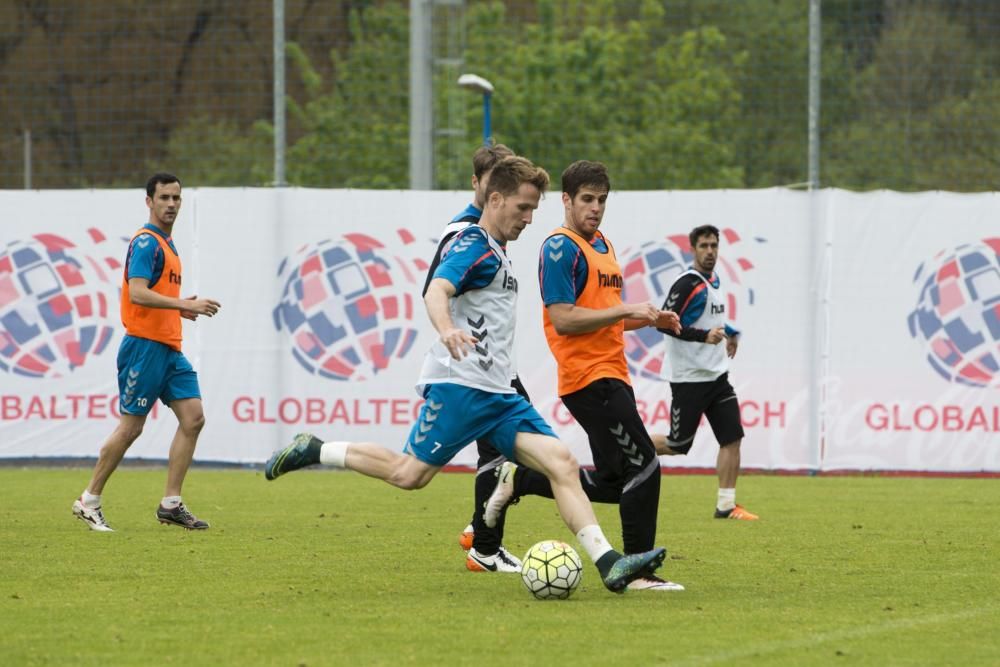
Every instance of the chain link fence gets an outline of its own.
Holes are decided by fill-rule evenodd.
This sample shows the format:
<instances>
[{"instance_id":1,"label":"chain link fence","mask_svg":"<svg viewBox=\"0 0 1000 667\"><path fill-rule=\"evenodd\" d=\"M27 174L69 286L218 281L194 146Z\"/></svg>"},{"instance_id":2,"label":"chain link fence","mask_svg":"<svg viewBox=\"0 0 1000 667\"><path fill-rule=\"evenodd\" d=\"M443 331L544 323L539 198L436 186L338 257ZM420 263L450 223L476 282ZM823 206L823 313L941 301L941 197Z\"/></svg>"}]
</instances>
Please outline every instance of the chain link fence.
<instances>
[{"instance_id":1,"label":"chain link fence","mask_svg":"<svg viewBox=\"0 0 1000 667\"><path fill-rule=\"evenodd\" d=\"M585 158L606 161L619 189L749 188L803 184L808 179L809 0L509 0L502 2L415 0L424 2L432 16L433 187L467 188L472 150L483 140L483 99L455 84L460 73L475 73L493 83L491 136L558 174L571 160ZM137 187L151 170L173 170L189 185L268 185L274 180L273 69L273 0L101 0L0 0L0 188ZM997 191L1000 165L1000 3L994 0L821 0L820 185L858 189ZM409 186L410 2L285 0L288 184L319 187L405 188Z\"/></svg>"}]
</instances>

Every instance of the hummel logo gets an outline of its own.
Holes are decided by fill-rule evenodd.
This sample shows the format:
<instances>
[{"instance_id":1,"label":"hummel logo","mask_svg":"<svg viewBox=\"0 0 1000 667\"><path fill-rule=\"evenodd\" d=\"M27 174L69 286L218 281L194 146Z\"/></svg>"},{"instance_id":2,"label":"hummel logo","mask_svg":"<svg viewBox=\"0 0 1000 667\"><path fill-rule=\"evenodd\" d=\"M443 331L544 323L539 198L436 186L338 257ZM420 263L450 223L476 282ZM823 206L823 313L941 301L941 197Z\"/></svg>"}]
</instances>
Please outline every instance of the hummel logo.
<instances>
[{"instance_id":1,"label":"hummel logo","mask_svg":"<svg viewBox=\"0 0 1000 667\"><path fill-rule=\"evenodd\" d=\"M559 249L566 239L565 236L560 235L550 239L549 244L551 248L555 249Z\"/></svg>"},{"instance_id":2,"label":"hummel logo","mask_svg":"<svg viewBox=\"0 0 1000 667\"><path fill-rule=\"evenodd\" d=\"M671 310L676 305L679 295L675 293L671 293L668 298L666 302L666 309Z\"/></svg>"},{"instance_id":3,"label":"hummel logo","mask_svg":"<svg viewBox=\"0 0 1000 667\"><path fill-rule=\"evenodd\" d=\"M550 252L549 254L549 258L553 261L558 262L561 258L563 255L563 251L558 251L560 252Z\"/></svg>"},{"instance_id":4,"label":"hummel logo","mask_svg":"<svg viewBox=\"0 0 1000 667\"><path fill-rule=\"evenodd\" d=\"M140 248L144 248L150 243L151 239L149 236L143 236L137 239L136 243Z\"/></svg>"},{"instance_id":5,"label":"hummel logo","mask_svg":"<svg viewBox=\"0 0 1000 667\"><path fill-rule=\"evenodd\" d=\"M138 370L133 369L131 371L130 369L129 374L128 374L130 378L137 378L139 374Z\"/></svg>"},{"instance_id":6,"label":"hummel logo","mask_svg":"<svg viewBox=\"0 0 1000 667\"><path fill-rule=\"evenodd\" d=\"M471 327L476 328L482 327L485 321L485 316L483 315L477 320L472 320L471 318L467 318L468 323Z\"/></svg>"}]
</instances>

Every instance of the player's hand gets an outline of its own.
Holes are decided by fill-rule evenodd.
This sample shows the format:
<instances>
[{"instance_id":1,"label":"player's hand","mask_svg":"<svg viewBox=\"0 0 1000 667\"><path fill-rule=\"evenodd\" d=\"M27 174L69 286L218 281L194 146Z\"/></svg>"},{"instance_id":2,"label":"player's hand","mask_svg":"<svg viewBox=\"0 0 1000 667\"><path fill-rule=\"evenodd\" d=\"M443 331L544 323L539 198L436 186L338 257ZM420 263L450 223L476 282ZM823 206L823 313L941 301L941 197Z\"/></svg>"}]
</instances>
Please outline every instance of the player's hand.
<instances>
[{"instance_id":1,"label":"player's hand","mask_svg":"<svg viewBox=\"0 0 1000 667\"><path fill-rule=\"evenodd\" d=\"M735 355L738 347L739 335L735 335L727 338L726 347L728 356L732 359Z\"/></svg>"},{"instance_id":2,"label":"player's hand","mask_svg":"<svg viewBox=\"0 0 1000 667\"><path fill-rule=\"evenodd\" d=\"M198 299L196 294L184 299L185 303L181 312L182 316L192 320L196 319L197 315L205 315L209 317L214 316L221 307L220 303L212 299Z\"/></svg>"},{"instance_id":3,"label":"player's hand","mask_svg":"<svg viewBox=\"0 0 1000 667\"><path fill-rule=\"evenodd\" d=\"M477 339L467 332L458 328L453 328L446 331L441 334L441 341L446 348L453 359L460 361L467 355L469 350L477 343Z\"/></svg>"},{"instance_id":4,"label":"player's hand","mask_svg":"<svg viewBox=\"0 0 1000 667\"><path fill-rule=\"evenodd\" d=\"M640 304L626 304L626 318L645 322L646 325L652 325L656 323L661 311L650 303L642 303Z\"/></svg>"},{"instance_id":5,"label":"player's hand","mask_svg":"<svg viewBox=\"0 0 1000 667\"><path fill-rule=\"evenodd\" d=\"M658 329L667 329L672 331L676 334L680 334L681 328L679 317L675 312L668 310L661 310L655 324Z\"/></svg>"},{"instance_id":6,"label":"player's hand","mask_svg":"<svg viewBox=\"0 0 1000 667\"><path fill-rule=\"evenodd\" d=\"M723 327L717 327L710 330L706 338L706 343L713 345L717 344L726 339L725 330Z\"/></svg>"}]
</instances>

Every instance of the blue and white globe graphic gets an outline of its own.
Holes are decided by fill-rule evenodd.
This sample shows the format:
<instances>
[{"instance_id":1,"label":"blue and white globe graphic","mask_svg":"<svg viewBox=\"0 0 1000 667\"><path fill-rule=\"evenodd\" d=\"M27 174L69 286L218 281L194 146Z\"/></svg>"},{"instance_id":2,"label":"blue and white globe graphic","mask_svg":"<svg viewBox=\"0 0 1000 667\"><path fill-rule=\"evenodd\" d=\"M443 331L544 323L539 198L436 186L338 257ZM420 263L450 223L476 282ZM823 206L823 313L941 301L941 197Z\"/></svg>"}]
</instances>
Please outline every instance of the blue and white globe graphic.
<instances>
[{"instance_id":1,"label":"blue and white globe graphic","mask_svg":"<svg viewBox=\"0 0 1000 667\"><path fill-rule=\"evenodd\" d=\"M662 304L674 280L691 264L691 252L685 253L677 243L677 239L669 239L644 243L636 250L628 254L621 263L623 275L623 302L628 303L650 302L657 306ZM626 357L631 375L654 380L661 380L665 347L664 334L650 326L625 333ZM687 238L681 237L686 244Z\"/></svg>"},{"instance_id":2,"label":"blue and white globe graphic","mask_svg":"<svg viewBox=\"0 0 1000 667\"><path fill-rule=\"evenodd\" d=\"M65 238L52 234L41 233L27 239L13 241L0 249L0 370L23 377L42 378L61 377L82 367L95 356L103 353L111 340L119 318L118 307L121 264L115 257L103 256L102 246L106 238L98 229L89 229L89 248L85 249Z\"/></svg>"},{"instance_id":3,"label":"blue and white globe graphic","mask_svg":"<svg viewBox=\"0 0 1000 667\"><path fill-rule=\"evenodd\" d=\"M941 377L951 382L976 387L1000 388L1000 238L991 238L943 251L919 266L913 280L919 291L916 306L907 319L911 335L923 344L928 362Z\"/></svg>"},{"instance_id":4,"label":"blue and white globe graphic","mask_svg":"<svg viewBox=\"0 0 1000 667\"><path fill-rule=\"evenodd\" d=\"M280 263L278 274L283 286L280 301L273 312L275 326L288 334L291 354L308 373L332 380L352 381L369 379L408 353L418 334L413 319L427 265L419 260L407 260L392 252L379 240L363 234L347 234L342 238L307 245ZM403 229L396 232L404 245L413 243L413 237Z\"/></svg>"}]
</instances>

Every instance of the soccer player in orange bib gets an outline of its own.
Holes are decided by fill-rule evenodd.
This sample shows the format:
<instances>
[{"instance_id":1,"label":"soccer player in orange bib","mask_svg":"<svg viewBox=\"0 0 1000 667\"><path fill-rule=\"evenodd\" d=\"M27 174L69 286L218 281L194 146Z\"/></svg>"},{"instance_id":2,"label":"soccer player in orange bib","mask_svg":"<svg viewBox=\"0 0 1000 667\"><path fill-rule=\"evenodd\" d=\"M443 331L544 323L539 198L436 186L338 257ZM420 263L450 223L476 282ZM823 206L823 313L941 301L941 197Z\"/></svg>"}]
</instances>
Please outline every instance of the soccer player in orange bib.
<instances>
[{"instance_id":1,"label":"soccer player in orange bib","mask_svg":"<svg viewBox=\"0 0 1000 667\"><path fill-rule=\"evenodd\" d=\"M563 403L587 433L596 471L583 479L583 489L592 501L619 503L625 553L640 553L652 548L655 538L661 476L659 462L653 444L638 412L625 358L624 331L649 326L679 330L678 316L648 303L624 304L621 297L623 281L613 246L600 229L611 184L605 165L598 162L576 161L562 173L562 197L565 212L564 223L544 241L539 260L539 278L544 307L543 314L545 337L558 365L558 391ZM505 462L499 473L500 481L487 504L484 520L489 524L496 509L525 495L551 496L544 479L532 471ZM675 591L684 587L651 575L635 579L628 586L634 590Z\"/></svg>"},{"instance_id":2,"label":"soccer player in orange bib","mask_svg":"<svg viewBox=\"0 0 1000 667\"><path fill-rule=\"evenodd\" d=\"M165 492L155 516L161 523L176 525L189 529L207 529L209 524L196 518L182 503L181 489L205 420L197 374L181 351L182 329L181 317L194 320L200 315L212 317L222 305L214 299L180 298L182 266L172 239L172 229L181 208L181 185L177 177L167 173L157 173L150 178L146 187L146 204L149 210L149 222L132 237L125 263L121 295L121 317L126 330L117 357L120 417L118 426L102 447L89 484L73 505L73 513L94 531L113 532L102 512L102 492L107 481L142 430L148 414L157 400L161 400L176 414L179 424L170 448Z\"/></svg>"}]
</instances>

